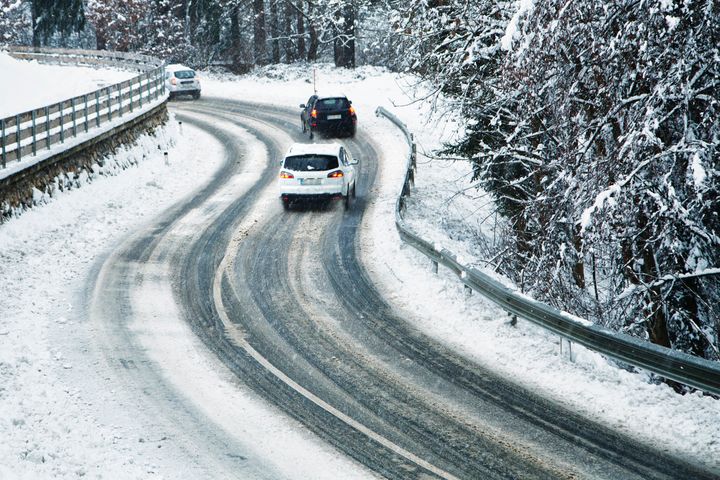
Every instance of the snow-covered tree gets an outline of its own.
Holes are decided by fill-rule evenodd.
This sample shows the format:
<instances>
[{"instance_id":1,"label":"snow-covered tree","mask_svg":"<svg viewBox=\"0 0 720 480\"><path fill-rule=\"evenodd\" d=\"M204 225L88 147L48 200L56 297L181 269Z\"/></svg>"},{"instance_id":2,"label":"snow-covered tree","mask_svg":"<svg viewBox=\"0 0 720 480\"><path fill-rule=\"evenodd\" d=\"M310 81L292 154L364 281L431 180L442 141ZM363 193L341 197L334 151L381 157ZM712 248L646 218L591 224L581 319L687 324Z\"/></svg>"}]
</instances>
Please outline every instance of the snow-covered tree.
<instances>
[{"instance_id":1,"label":"snow-covered tree","mask_svg":"<svg viewBox=\"0 0 720 480\"><path fill-rule=\"evenodd\" d=\"M499 212L507 219L508 242L497 266L527 290L549 303L658 343L709 358L717 358L720 329L720 199L718 193L720 122L718 115L720 8L716 0L566 1L473 2L419 0L393 5L395 29L402 38L404 67L422 76L455 101L449 105L467 119L465 135L444 151L471 158L478 184L494 198Z\"/></svg>"},{"instance_id":2,"label":"snow-covered tree","mask_svg":"<svg viewBox=\"0 0 720 480\"><path fill-rule=\"evenodd\" d=\"M182 62L192 57L192 48L191 41L188 37L185 21L185 12L183 8L183 2L178 2L171 0L155 0L149 7L142 34L142 46L139 51L165 60L170 63L177 62Z\"/></svg>"},{"instance_id":3,"label":"snow-covered tree","mask_svg":"<svg viewBox=\"0 0 720 480\"><path fill-rule=\"evenodd\" d=\"M32 28L31 7L29 3L18 0L0 0L0 45L26 45L31 43L32 39Z\"/></svg>"},{"instance_id":4,"label":"snow-covered tree","mask_svg":"<svg viewBox=\"0 0 720 480\"><path fill-rule=\"evenodd\" d=\"M112 50L125 52L141 50L145 39L142 37L143 25L148 19L149 12L148 3L143 0L88 0L87 5L87 19L95 28L97 48L101 50Z\"/></svg>"},{"instance_id":5,"label":"snow-covered tree","mask_svg":"<svg viewBox=\"0 0 720 480\"><path fill-rule=\"evenodd\" d=\"M673 346L700 356L717 358L718 304L720 253L720 198L718 194L720 120L718 116L720 17L716 0L687 1L657 0L630 2L618 0L577 2L552 1L537 3L519 18L519 30L501 74L507 104L512 112L505 129L512 132L501 149L477 149L486 153L475 158L478 174L489 188L512 196L517 208L510 212L519 239L515 265L524 269L524 279L536 293L559 306L573 309L666 346Z\"/></svg>"}]
</instances>

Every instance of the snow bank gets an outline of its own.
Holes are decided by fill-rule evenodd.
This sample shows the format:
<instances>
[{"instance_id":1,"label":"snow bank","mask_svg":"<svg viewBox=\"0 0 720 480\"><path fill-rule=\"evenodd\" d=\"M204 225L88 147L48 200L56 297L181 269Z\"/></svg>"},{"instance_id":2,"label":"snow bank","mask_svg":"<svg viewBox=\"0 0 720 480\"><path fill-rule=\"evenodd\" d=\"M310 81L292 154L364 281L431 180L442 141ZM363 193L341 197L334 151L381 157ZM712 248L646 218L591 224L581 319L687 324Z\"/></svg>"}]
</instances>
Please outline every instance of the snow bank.
<instances>
[{"instance_id":1,"label":"snow bank","mask_svg":"<svg viewBox=\"0 0 720 480\"><path fill-rule=\"evenodd\" d=\"M33 61L17 60L5 52L0 51L0 118L4 118L8 116L34 109L97 90L99 88L121 82L134 76L134 72L102 69L46 65Z\"/></svg>"}]
</instances>

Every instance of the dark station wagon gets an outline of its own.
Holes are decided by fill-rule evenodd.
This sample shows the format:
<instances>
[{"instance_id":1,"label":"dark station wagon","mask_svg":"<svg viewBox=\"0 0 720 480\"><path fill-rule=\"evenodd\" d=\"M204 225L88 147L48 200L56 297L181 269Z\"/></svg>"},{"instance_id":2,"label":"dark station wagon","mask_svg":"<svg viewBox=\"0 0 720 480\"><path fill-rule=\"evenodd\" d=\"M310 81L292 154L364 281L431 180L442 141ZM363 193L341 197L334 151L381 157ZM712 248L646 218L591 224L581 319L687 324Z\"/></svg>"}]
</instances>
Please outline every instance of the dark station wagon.
<instances>
[{"instance_id":1,"label":"dark station wagon","mask_svg":"<svg viewBox=\"0 0 720 480\"><path fill-rule=\"evenodd\" d=\"M322 96L314 95L309 98L308 103L300 105L301 110L301 123L303 133L308 133L311 140L316 132L327 135L338 136L346 135L352 137L356 134L356 130L357 118L356 113L351 101L344 95L330 96Z\"/></svg>"}]
</instances>

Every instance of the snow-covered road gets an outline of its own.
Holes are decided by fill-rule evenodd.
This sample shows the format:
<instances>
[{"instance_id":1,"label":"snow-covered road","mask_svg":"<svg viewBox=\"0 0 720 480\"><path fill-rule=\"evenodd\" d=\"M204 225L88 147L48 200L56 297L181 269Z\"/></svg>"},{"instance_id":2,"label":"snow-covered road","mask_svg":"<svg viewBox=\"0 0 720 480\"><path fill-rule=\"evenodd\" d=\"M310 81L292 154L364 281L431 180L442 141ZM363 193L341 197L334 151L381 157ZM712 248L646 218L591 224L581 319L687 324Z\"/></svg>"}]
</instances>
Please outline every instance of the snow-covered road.
<instances>
[{"instance_id":1,"label":"snow-covered road","mask_svg":"<svg viewBox=\"0 0 720 480\"><path fill-rule=\"evenodd\" d=\"M218 168L223 146L203 132L184 125L182 135L173 123L163 135L121 155L105 169L118 175L78 180L84 187L60 195L0 227L0 410L0 434L7 440L0 445L0 478L73 478L82 474L95 478L157 478L204 477L215 467L186 454L193 444L180 434L188 418L179 414L175 431L147 405L162 405L162 399L146 400L153 392L135 393L104 360L108 356L97 348L106 334L83 320L85 280L93 276L109 250L198 187ZM513 329L504 322L504 315L474 296L467 299L460 285L449 275L431 276L426 261L400 245L392 223L394 203L403 173L404 143L388 123L370 116L376 104L403 97L391 74L366 69L350 80L327 69L321 77L344 88L360 112L361 127L386 147L386 158L398 158L382 164L372 193L375 199L363 226L362 242L372 277L391 294L396 307L404 311L423 329L472 358L565 405L655 446L720 471L719 402L696 395L679 397L666 387L646 384L641 377L612 368L598 356L581 350L573 364L558 356L557 340L525 324ZM247 465L248 478L259 464L287 475L320 478L371 474L340 456L227 377L205 377L206 372L222 372L184 326L177 324L164 326L175 341L164 344L165 351L141 353L152 358L196 358L205 371L187 373L187 378L204 378L218 389L211 395L221 411L230 396L241 402L245 413L236 428L245 435L245 446L233 461ZM449 201L464 185L457 179L467 178L468 166L435 162L421 164L418 184L423 209L414 211L413 225L459 252L471 254L472 200L465 197ZM292 106L303 102L310 87L293 70L282 73L282 83L262 77L229 82L205 81L204 93L244 99L251 90L258 101ZM442 136L419 120L415 109L401 111L427 148L434 147ZM166 292L144 292L160 299L163 314L173 317ZM160 152L175 138L166 166Z\"/></svg>"}]
</instances>

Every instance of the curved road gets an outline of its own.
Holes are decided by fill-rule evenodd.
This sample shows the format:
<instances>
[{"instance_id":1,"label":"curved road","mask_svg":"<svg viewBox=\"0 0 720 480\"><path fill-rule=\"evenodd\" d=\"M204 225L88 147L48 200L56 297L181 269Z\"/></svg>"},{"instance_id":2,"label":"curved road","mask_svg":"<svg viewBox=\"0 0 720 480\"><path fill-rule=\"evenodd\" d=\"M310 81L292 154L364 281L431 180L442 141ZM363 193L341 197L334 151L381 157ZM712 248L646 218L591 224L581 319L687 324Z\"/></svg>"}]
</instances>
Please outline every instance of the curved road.
<instances>
[{"instance_id":1,"label":"curved road","mask_svg":"<svg viewBox=\"0 0 720 480\"><path fill-rule=\"evenodd\" d=\"M226 146L226 162L206 188L120 247L98 273L91 302L96 320L108 330L107 341L133 343L132 312L142 309L134 292L152 277L167 285L183 317L196 334L241 381L342 452L381 475L393 479L647 479L717 479L717 473L706 472L633 441L562 408L465 359L419 332L388 305L365 273L359 248L359 229L383 150L360 131L355 139L342 139L361 161L358 196L347 213L338 203L283 211L274 189L277 163L291 142L302 140L297 112L216 98L173 104L179 119L212 133ZM242 126L266 148L261 164L257 149L214 124L213 117ZM232 441L215 432L194 432L220 443Z\"/></svg>"}]
</instances>

